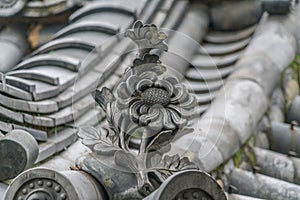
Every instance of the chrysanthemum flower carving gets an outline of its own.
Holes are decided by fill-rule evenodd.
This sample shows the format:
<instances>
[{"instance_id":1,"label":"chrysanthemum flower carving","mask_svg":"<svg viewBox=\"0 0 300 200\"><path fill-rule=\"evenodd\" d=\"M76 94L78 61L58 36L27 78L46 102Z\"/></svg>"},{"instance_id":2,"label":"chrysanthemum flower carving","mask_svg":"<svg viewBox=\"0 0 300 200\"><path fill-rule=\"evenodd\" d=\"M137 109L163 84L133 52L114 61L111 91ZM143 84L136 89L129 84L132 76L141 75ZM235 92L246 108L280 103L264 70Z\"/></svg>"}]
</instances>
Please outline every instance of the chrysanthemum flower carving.
<instances>
[{"instance_id":1,"label":"chrysanthemum flower carving","mask_svg":"<svg viewBox=\"0 0 300 200\"><path fill-rule=\"evenodd\" d=\"M114 159L116 164L128 169L132 172L136 174L139 191L146 196L156 189L152 184L148 176L149 172L154 172L159 180L166 178L170 174L183 168L197 168L186 158L180 159L178 155L171 157L162 157L159 151L164 147L168 147L177 133L183 134L192 131L192 130L185 127L189 119L193 114L193 110L196 106L196 100L194 96L189 93L185 86L181 84L177 78L169 75L164 75L166 68L160 61L158 56L150 54L148 50L155 49L168 50L164 45L165 34L158 31L156 25L144 25L140 22L136 22L133 31L129 31L127 35L139 44L139 48L150 48L146 51L140 51L140 57L135 59L132 66L128 67L120 81L117 85L114 92L109 89L104 87L101 91L96 90L94 96L96 101L106 113L107 121L110 127L99 130L87 128L79 132L79 137L83 138L83 142L96 153L108 155L114 155ZM138 141L138 147L134 148L130 145L133 134ZM155 160L154 164L148 161ZM172 160L171 164L166 160Z\"/></svg>"},{"instance_id":2,"label":"chrysanthemum flower carving","mask_svg":"<svg viewBox=\"0 0 300 200\"><path fill-rule=\"evenodd\" d=\"M168 47L164 41L167 37L165 33L161 32L159 32L157 26L153 24L146 24L144 25L141 21L137 21L134 25L133 29L131 29L125 32L125 36L126 36L132 39L138 46L140 50L141 54L150 53L148 52L152 49L158 49L163 51L167 51Z\"/></svg>"},{"instance_id":3,"label":"chrysanthemum flower carving","mask_svg":"<svg viewBox=\"0 0 300 200\"><path fill-rule=\"evenodd\" d=\"M129 115L133 122L137 123L154 131L167 130L175 130L186 125L188 119L196 104L195 96L190 95L184 85L180 84L178 80L174 77L169 76L165 76L161 78L158 77L157 73L148 70L141 73L132 75L127 79L122 81L118 87L117 86L118 104L120 109L124 108L128 108L129 112Z\"/></svg>"}]
</instances>

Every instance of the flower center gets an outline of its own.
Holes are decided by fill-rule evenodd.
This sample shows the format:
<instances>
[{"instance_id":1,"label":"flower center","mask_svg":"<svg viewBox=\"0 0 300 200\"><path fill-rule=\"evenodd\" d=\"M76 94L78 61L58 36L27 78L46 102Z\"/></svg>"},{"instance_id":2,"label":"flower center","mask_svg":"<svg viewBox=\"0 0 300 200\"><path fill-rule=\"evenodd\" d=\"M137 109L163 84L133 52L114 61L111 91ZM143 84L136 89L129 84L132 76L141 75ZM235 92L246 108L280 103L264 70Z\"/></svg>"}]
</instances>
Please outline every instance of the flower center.
<instances>
[{"instance_id":1,"label":"flower center","mask_svg":"<svg viewBox=\"0 0 300 200\"><path fill-rule=\"evenodd\" d=\"M149 88L145 90L143 94L142 99L147 105L151 106L156 104L160 104L160 105L164 106L168 105L170 101L170 97L167 91L163 89L159 88Z\"/></svg>"}]
</instances>

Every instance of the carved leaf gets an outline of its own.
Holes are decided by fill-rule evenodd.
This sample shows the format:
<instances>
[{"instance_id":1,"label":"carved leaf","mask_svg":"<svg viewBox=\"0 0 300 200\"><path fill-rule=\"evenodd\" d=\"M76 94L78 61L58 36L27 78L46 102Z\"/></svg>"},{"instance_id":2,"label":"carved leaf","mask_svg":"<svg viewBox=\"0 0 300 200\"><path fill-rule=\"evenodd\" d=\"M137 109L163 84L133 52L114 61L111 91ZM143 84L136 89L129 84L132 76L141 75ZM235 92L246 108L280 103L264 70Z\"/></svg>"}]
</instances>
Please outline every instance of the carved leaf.
<instances>
[{"instance_id":1,"label":"carved leaf","mask_svg":"<svg viewBox=\"0 0 300 200\"><path fill-rule=\"evenodd\" d=\"M197 169L199 168L186 157L180 158L181 157L177 154L172 156L165 155L162 161L161 165L163 166L160 170L176 171L178 171L188 169Z\"/></svg>"},{"instance_id":2,"label":"carved leaf","mask_svg":"<svg viewBox=\"0 0 300 200\"><path fill-rule=\"evenodd\" d=\"M158 151L152 151L154 152L149 152L147 155L147 168L149 169L158 168L162 167L162 153L161 153Z\"/></svg>"},{"instance_id":3,"label":"carved leaf","mask_svg":"<svg viewBox=\"0 0 300 200\"><path fill-rule=\"evenodd\" d=\"M180 163L180 158L178 154L177 154L173 156L169 156L167 155L163 158L164 166L165 167L167 168L165 169L175 170L177 169Z\"/></svg>"},{"instance_id":4,"label":"carved leaf","mask_svg":"<svg viewBox=\"0 0 300 200\"><path fill-rule=\"evenodd\" d=\"M157 134L151 141L148 145L146 149L146 152L149 152L151 150L157 150L170 143L174 137L173 132L173 130L166 130Z\"/></svg>"},{"instance_id":5,"label":"carved leaf","mask_svg":"<svg viewBox=\"0 0 300 200\"><path fill-rule=\"evenodd\" d=\"M116 100L112 92L108 88L104 87L101 91L97 90L92 94L95 100L100 106L104 111L106 114L107 120L110 125L110 128L115 132L113 133L118 134L118 130L117 126L114 122L114 116L116 112L115 100Z\"/></svg>"},{"instance_id":6,"label":"carved leaf","mask_svg":"<svg viewBox=\"0 0 300 200\"><path fill-rule=\"evenodd\" d=\"M171 149L171 144L166 144L168 145L165 145L161 148L158 150L155 151L162 153L160 154L164 154L170 151Z\"/></svg>"},{"instance_id":7,"label":"carved leaf","mask_svg":"<svg viewBox=\"0 0 300 200\"><path fill-rule=\"evenodd\" d=\"M181 170L194 169L198 169L198 167L186 157L183 157L180 161L178 166L177 169Z\"/></svg>"},{"instance_id":8,"label":"carved leaf","mask_svg":"<svg viewBox=\"0 0 300 200\"><path fill-rule=\"evenodd\" d=\"M93 93L93 96L95 100L106 113L107 113L108 108L108 104L113 101L115 100L115 98L111 91L109 91L111 90L105 87L103 87L101 91L97 90Z\"/></svg>"},{"instance_id":9,"label":"carved leaf","mask_svg":"<svg viewBox=\"0 0 300 200\"><path fill-rule=\"evenodd\" d=\"M132 69L134 69L134 72L132 73L139 75L145 72L149 71L154 72L158 75L164 74L163 73L166 71L166 67L160 63L159 58L157 55L149 54L145 54L142 59L138 58L134 60Z\"/></svg>"},{"instance_id":10,"label":"carved leaf","mask_svg":"<svg viewBox=\"0 0 300 200\"><path fill-rule=\"evenodd\" d=\"M93 127L84 127L80 129L78 133L78 137L82 138L82 143L88 147L93 151L100 154L111 154L120 149L118 145L116 143L118 142L116 138L110 133L110 129L104 129L106 128L101 129L101 131L98 130Z\"/></svg>"},{"instance_id":11,"label":"carved leaf","mask_svg":"<svg viewBox=\"0 0 300 200\"><path fill-rule=\"evenodd\" d=\"M138 166L137 161L135 156L130 153L126 152L122 150L118 150L120 151L116 151L114 156L115 162L116 164L124 167L130 170L135 173L138 172Z\"/></svg>"},{"instance_id":12,"label":"carved leaf","mask_svg":"<svg viewBox=\"0 0 300 200\"><path fill-rule=\"evenodd\" d=\"M78 134L77 134L79 138L82 138L82 143L88 147L93 150L93 147L102 140L100 135L101 135L98 130L93 127L82 127L84 128L80 128Z\"/></svg>"},{"instance_id":13,"label":"carved leaf","mask_svg":"<svg viewBox=\"0 0 300 200\"><path fill-rule=\"evenodd\" d=\"M153 172L154 174L160 182L161 183L165 181L168 177L172 175L172 172L167 170L160 169L158 170L154 170Z\"/></svg>"},{"instance_id":14,"label":"carved leaf","mask_svg":"<svg viewBox=\"0 0 300 200\"><path fill-rule=\"evenodd\" d=\"M193 169L198 169L198 168L194 163L190 162L188 158L186 157L182 157L184 158L180 159L179 155L175 154L177 155L171 156L165 155L163 159L160 160L160 164L159 162L156 166L153 166L151 170L154 175L162 182L165 180L174 173L182 170Z\"/></svg>"},{"instance_id":15,"label":"carved leaf","mask_svg":"<svg viewBox=\"0 0 300 200\"><path fill-rule=\"evenodd\" d=\"M193 129L195 128L185 127L183 128L178 131L177 132L174 138L174 140L176 140L181 137L189 133L191 133L195 130Z\"/></svg>"},{"instance_id":16,"label":"carved leaf","mask_svg":"<svg viewBox=\"0 0 300 200\"><path fill-rule=\"evenodd\" d=\"M148 63L152 63L157 64L159 60L159 57L157 55L149 54L145 54L142 59L138 58L136 58L133 62L133 66L137 66Z\"/></svg>"},{"instance_id":17,"label":"carved leaf","mask_svg":"<svg viewBox=\"0 0 300 200\"><path fill-rule=\"evenodd\" d=\"M172 171L161 169L154 171L155 174L160 181L161 182L165 181L165 180L174 173L170 172Z\"/></svg>"},{"instance_id":18,"label":"carved leaf","mask_svg":"<svg viewBox=\"0 0 300 200\"><path fill-rule=\"evenodd\" d=\"M117 151L121 149L115 146L111 145L110 145L106 143L102 142L98 143L94 146L94 151L99 154L104 155L112 155Z\"/></svg>"},{"instance_id":19,"label":"carved leaf","mask_svg":"<svg viewBox=\"0 0 300 200\"><path fill-rule=\"evenodd\" d=\"M164 32L159 32L158 37L158 39L163 40L164 40L168 37L167 36Z\"/></svg>"},{"instance_id":20,"label":"carved leaf","mask_svg":"<svg viewBox=\"0 0 300 200\"><path fill-rule=\"evenodd\" d=\"M155 166L159 165L162 159L162 155L159 153L154 153L156 154L150 157L151 166Z\"/></svg>"}]
</instances>

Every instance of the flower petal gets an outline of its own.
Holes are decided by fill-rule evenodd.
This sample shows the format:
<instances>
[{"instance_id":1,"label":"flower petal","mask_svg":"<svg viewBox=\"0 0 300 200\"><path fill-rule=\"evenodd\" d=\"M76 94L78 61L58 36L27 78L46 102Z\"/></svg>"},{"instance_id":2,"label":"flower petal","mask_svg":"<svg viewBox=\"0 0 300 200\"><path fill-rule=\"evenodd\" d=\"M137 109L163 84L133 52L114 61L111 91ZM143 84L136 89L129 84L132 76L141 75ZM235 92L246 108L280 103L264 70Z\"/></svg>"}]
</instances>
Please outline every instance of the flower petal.
<instances>
[{"instance_id":1,"label":"flower petal","mask_svg":"<svg viewBox=\"0 0 300 200\"><path fill-rule=\"evenodd\" d=\"M140 107L139 111L140 115L147 114L150 107L148 105L144 104Z\"/></svg>"},{"instance_id":2,"label":"flower petal","mask_svg":"<svg viewBox=\"0 0 300 200\"><path fill-rule=\"evenodd\" d=\"M141 40L142 39L147 39L145 38L149 39L153 36L148 34L150 33L151 35L150 29L150 25L146 24L145 24L139 29L138 30L138 34Z\"/></svg>"},{"instance_id":3,"label":"flower petal","mask_svg":"<svg viewBox=\"0 0 300 200\"><path fill-rule=\"evenodd\" d=\"M173 85L175 85L179 83L178 79L173 76L167 75L163 78L163 79L167 81Z\"/></svg>"},{"instance_id":4,"label":"flower petal","mask_svg":"<svg viewBox=\"0 0 300 200\"><path fill-rule=\"evenodd\" d=\"M189 95L189 96L186 101L180 104L180 105L182 108L190 110L191 109L195 108L195 107L197 104L196 97L193 95Z\"/></svg>"},{"instance_id":5,"label":"flower petal","mask_svg":"<svg viewBox=\"0 0 300 200\"><path fill-rule=\"evenodd\" d=\"M167 89L166 90L169 94L170 97L172 95L174 90L173 85L169 82L165 80L159 80L155 82L155 86L163 88Z\"/></svg>"},{"instance_id":6,"label":"flower petal","mask_svg":"<svg viewBox=\"0 0 300 200\"><path fill-rule=\"evenodd\" d=\"M170 104L166 107L172 109L178 113L179 115L180 113L180 116L184 118L188 118L192 116L191 111L189 110L184 109L184 108L179 105Z\"/></svg>"},{"instance_id":7,"label":"flower petal","mask_svg":"<svg viewBox=\"0 0 300 200\"><path fill-rule=\"evenodd\" d=\"M169 113L174 124L178 127L182 127L186 125L187 124L187 120L184 118L180 117L176 111L171 109L168 109Z\"/></svg>"},{"instance_id":8,"label":"flower petal","mask_svg":"<svg viewBox=\"0 0 300 200\"><path fill-rule=\"evenodd\" d=\"M154 109L150 109L148 113L148 114L141 115L139 119L139 123L143 126L147 125L152 122L156 120L157 120L157 117L158 119L160 112L159 113L159 109L156 108Z\"/></svg>"},{"instance_id":9,"label":"flower petal","mask_svg":"<svg viewBox=\"0 0 300 200\"><path fill-rule=\"evenodd\" d=\"M139 118L140 117L138 113L138 108L139 110L140 106L144 104L144 102L140 100L135 102L130 106L129 110L129 114L132 119L134 122L138 122Z\"/></svg>"},{"instance_id":10,"label":"flower petal","mask_svg":"<svg viewBox=\"0 0 300 200\"><path fill-rule=\"evenodd\" d=\"M155 72L149 71L145 72L144 72L139 75L140 78L143 79L148 79L154 82L157 80L157 76Z\"/></svg>"},{"instance_id":11,"label":"flower petal","mask_svg":"<svg viewBox=\"0 0 300 200\"><path fill-rule=\"evenodd\" d=\"M133 62L133 66L139 66L143 63L141 59L140 58L136 58Z\"/></svg>"},{"instance_id":12,"label":"flower petal","mask_svg":"<svg viewBox=\"0 0 300 200\"><path fill-rule=\"evenodd\" d=\"M117 99L116 103L117 107L118 108L122 110L123 109L128 109L133 102L134 104L134 102L139 100L138 98L134 97L130 97L126 99L120 99L122 98Z\"/></svg>"},{"instance_id":13,"label":"flower petal","mask_svg":"<svg viewBox=\"0 0 300 200\"><path fill-rule=\"evenodd\" d=\"M142 79L142 80L138 82L136 86L136 90L141 92L148 88L150 88L153 84L153 82L151 80L147 79Z\"/></svg>"},{"instance_id":14,"label":"flower petal","mask_svg":"<svg viewBox=\"0 0 300 200\"><path fill-rule=\"evenodd\" d=\"M140 39L141 38L141 34L140 31L144 29L142 28L144 24L140 21L137 21L134 25L134 29L135 39Z\"/></svg>"},{"instance_id":15,"label":"flower petal","mask_svg":"<svg viewBox=\"0 0 300 200\"><path fill-rule=\"evenodd\" d=\"M185 86L181 85L175 85L174 88L174 94L175 96L170 99L170 103L172 104L184 102L187 97L189 93L187 91Z\"/></svg>"},{"instance_id":16,"label":"flower petal","mask_svg":"<svg viewBox=\"0 0 300 200\"><path fill-rule=\"evenodd\" d=\"M172 121L171 122L171 117L168 110L164 108L159 111L161 111L163 116L163 120L164 128L166 128L168 130L174 130L176 128Z\"/></svg>"},{"instance_id":17,"label":"flower petal","mask_svg":"<svg viewBox=\"0 0 300 200\"><path fill-rule=\"evenodd\" d=\"M160 111L159 114L157 118L153 121L151 121L148 125L149 128L154 131L158 131L162 130L163 126L163 115Z\"/></svg>"},{"instance_id":18,"label":"flower petal","mask_svg":"<svg viewBox=\"0 0 300 200\"><path fill-rule=\"evenodd\" d=\"M164 32L159 32L158 35L158 39L163 40L164 40L168 37L167 36Z\"/></svg>"},{"instance_id":19,"label":"flower petal","mask_svg":"<svg viewBox=\"0 0 300 200\"><path fill-rule=\"evenodd\" d=\"M119 84L116 90L118 97L123 98L121 99L126 99L131 96L130 95L130 94L128 90L127 89L127 84L124 82L123 82Z\"/></svg>"},{"instance_id":20,"label":"flower petal","mask_svg":"<svg viewBox=\"0 0 300 200\"><path fill-rule=\"evenodd\" d=\"M130 96L134 95L136 86L137 83L141 80L138 76L134 75L132 76L130 76L126 81L126 85Z\"/></svg>"}]
</instances>

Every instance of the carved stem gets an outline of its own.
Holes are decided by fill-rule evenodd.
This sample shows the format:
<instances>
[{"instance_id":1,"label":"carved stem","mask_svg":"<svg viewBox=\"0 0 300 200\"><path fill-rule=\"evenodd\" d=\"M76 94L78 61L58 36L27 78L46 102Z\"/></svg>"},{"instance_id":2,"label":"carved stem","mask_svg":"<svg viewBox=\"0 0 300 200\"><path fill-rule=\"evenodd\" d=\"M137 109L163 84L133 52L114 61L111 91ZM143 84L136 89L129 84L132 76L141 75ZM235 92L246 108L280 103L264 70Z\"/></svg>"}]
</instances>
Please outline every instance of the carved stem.
<instances>
[{"instance_id":1,"label":"carved stem","mask_svg":"<svg viewBox=\"0 0 300 200\"><path fill-rule=\"evenodd\" d=\"M126 147L125 141L124 132L122 131L120 135L120 144L122 149L127 150L128 150L127 145Z\"/></svg>"},{"instance_id":2,"label":"carved stem","mask_svg":"<svg viewBox=\"0 0 300 200\"><path fill-rule=\"evenodd\" d=\"M147 142L148 140L149 130L146 128L145 128L142 134L140 147L139 152L139 154L141 154L145 153L146 149Z\"/></svg>"},{"instance_id":3,"label":"carved stem","mask_svg":"<svg viewBox=\"0 0 300 200\"><path fill-rule=\"evenodd\" d=\"M141 193L145 196L146 196L153 192L155 189L152 185L150 181L149 182L148 173L146 172L139 172L137 175L137 181L140 194Z\"/></svg>"},{"instance_id":4,"label":"carved stem","mask_svg":"<svg viewBox=\"0 0 300 200\"><path fill-rule=\"evenodd\" d=\"M147 195L154 191L155 190L150 181L148 177L147 166L147 154L146 150L147 144L149 139L150 131L149 129L145 128L142 135L139 153L137 157L137 162L139 170L139 172L137 175L138 187L141 193L145 195Z\"/></svg>"},{"instance_id":5,"label":"carved stem","mask_svg":"<svg viewBox=\"0 0 300 200\"><path fill-rule=\"evenodd\" d=\"M122 120L121 126L120 129L120 136L119 136L120 138L120 142L121 148L127 151L129 151L127 144L126 146L125 138L126 130L125 132L126 124L126 120Z\"/></svg>"}]
</instances>

